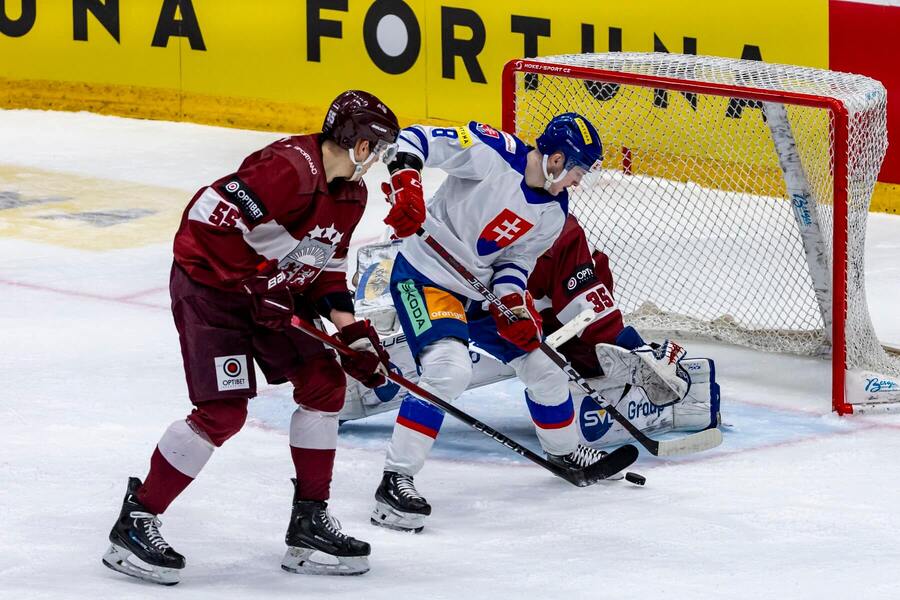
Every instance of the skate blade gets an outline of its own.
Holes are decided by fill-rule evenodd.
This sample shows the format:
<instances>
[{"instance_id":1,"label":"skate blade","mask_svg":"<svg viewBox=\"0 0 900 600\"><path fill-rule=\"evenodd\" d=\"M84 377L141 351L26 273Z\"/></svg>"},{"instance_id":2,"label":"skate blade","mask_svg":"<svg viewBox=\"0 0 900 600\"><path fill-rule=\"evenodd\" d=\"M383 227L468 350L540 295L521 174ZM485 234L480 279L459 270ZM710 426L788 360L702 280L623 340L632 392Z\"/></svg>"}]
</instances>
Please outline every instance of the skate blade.
<instances>
[{"instance_id":1,"label":"skate blade","mask_svg":"<svg viewBox=\"0 0 900 600\"><path fill-rule=\"evenodd\" d=\"M130 551L112 543L102 559L103 564L113 570L141 580L161 585L172 586L179 583L179 569L153 566L135 557Z\"/></svg>"},{"instance_id":2,"label":"skate blade","mask_svg":"<svg viewBox=\"0 0 900 600\"><path fill-rule=\"evenodd\" d=\"M379 526L398 531L420 533L424 528L425 515L401 512L387 504L377 501L370 520L373 525Z\"/></svg>"},{"instance_id":3,"label":"skate blade","mask_svg":"<svg viewBox=\"0 0 900 600\"><path fill-rule=\"evenodd\" d=\"M291 573L321 575L345 576L360 575L369 571L368 556L336 556L320 551L308 548L288 547L282 561L282 569Z\"/></svg>"}]
</instances>

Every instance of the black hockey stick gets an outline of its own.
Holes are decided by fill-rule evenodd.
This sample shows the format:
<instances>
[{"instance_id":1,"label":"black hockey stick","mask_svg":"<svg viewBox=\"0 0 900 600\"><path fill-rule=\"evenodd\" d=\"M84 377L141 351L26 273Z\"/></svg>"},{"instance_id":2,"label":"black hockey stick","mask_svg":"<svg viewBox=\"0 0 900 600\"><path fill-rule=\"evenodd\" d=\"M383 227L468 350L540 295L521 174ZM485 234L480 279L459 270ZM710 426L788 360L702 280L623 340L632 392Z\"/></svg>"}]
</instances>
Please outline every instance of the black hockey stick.
<instances>
[{"instance_id":1,"label":"black hockey stick","mask_svg":"<svg viewBox=\"0 0 900 600\"><path fill-rule=\"evenodd\" d=\"M570 469L554 464L508 437L474 418L465 412L424 389L401 375L389 371L386 378L407 390L418 398L425 400L478 431L482 433L557 476L579 487L585 487L607 478L623 470L632 464L638 457L637 448L631 444L620 447L589 466L580 470ZM292 320L292 326L315 338L343 355L352 356L357 352L318 329L313 325L295 316Z\"/></svg>"},{"instance_id":2,"label":"black hockey stick","mask_svg":"<svg viewBox=\"0 0 900 600\"><path fill-rule=\"evenodd\" d=\"M647 436L596 391L590 385L568 362L563 356L545 342L541 341L540 350L565 372L571 381L575 382L585 394L591 397L630 433L634 439L655 456L672 456L695 453L718 446L722 441L721 431L717 428L708 429L675 439L658 441ZM422 228L415 233L450 266L476 291L499 310L510 321L518 320L515 314L488 288L463 265L430 234Z\"/></svg>"}]
</instances>

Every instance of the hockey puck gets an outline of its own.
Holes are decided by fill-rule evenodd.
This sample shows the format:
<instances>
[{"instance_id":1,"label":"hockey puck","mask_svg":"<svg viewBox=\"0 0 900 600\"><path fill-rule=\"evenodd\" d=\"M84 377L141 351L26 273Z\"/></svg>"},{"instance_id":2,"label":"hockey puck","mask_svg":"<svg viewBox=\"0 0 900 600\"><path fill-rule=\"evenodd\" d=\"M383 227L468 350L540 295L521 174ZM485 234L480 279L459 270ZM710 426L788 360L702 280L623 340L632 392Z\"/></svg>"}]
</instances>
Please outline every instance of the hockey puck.
<instances>
[{"instance_id":1,"label":"hockey puck","mask_svg":"<svg viewBox=\"0 0 900 600\"><path fill-rule=\"evenodd\" d=\"M632 472L626 472L625 479L629 482L638 485L643 486L646 482L646 478L639 474Z\"/></svg>"}]
</instances>

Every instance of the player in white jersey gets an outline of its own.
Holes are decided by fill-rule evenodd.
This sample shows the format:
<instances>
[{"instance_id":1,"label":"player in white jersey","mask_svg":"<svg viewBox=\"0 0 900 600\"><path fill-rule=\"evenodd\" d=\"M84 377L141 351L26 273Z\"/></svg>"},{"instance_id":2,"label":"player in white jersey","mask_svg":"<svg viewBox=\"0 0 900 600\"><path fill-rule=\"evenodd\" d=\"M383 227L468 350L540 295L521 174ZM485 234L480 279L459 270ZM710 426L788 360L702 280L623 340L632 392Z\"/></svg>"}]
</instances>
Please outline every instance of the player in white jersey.
<instances>
[{"instance_id":1,"label":"player in white jersey","mask_svg":"<svg viewBox=\"0 0 900 600\"><path fill-rule=\"evenodd\" d=\"M400 132L398 157L390 164L391 184L384 187L394 205L385 221L405 240L392 269L390 289L409 346L421 369L419 385L447 401L454 401L468 386L472 369L467 345L469 341L511 366L526 386L526 400L539 440L549 459L567 467L580 468L599 460L602 452L578 445L573 404L565 374L537 349L541 339L541 320L525 285L536 261L560 234L568 212L568 187L578 184L585 173L602 160L602 146L597 131L587 119L573 112L553 118L533 148L514 136L475 121L464 127L446 128L414 126ZM420 531L432 508L413 486L413 478L423 466L443 421L443 411L410 395L402 402L387 453L383 478L377 490L372 523L396 529ZM417 236L412 235L422 226L500 298L519 318L512 323L492 307L483 309L483 298ZM425 208L420 177L422 166L441 168L449 175Z\"/></svg>"}]
</instances>

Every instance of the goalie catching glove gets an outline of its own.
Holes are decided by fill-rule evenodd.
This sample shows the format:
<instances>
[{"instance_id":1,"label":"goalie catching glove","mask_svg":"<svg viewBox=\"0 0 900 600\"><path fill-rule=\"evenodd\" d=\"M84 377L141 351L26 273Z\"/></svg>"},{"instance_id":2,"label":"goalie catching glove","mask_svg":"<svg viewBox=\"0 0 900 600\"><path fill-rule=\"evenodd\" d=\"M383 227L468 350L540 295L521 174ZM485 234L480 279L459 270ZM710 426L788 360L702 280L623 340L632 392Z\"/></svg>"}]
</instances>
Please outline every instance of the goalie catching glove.
<instances>
[{"instance_id":1,"label":"goalie catching glove","mask_svg":"<svg viewBox=\"0 0 900 600\"><path fill-rule=\"evenodd\" d=\"M541 342L541 330L542 318L536 309L530 292L520 293L510 293L499 299L517 317L517 321L512 321L502 314L498 308L491 303L490 312L496 323L499 335L506 340L527 352L531 352L539 347Z\"/></svg>"},{"instance_id":2,"label":"goalie catching glove","mask_svg":"<svg viewBox=\"0 0 900 600\"><path fill-rule=\"evenodd\" d=\"M665 340L660 344L646 344L634 327L626 326L616 339L616 345L606 344L597 344L595 348L596 355L604 374L609 380L641 387L645 392L649 401L656 406L663 407L677 403L686 396L690 388L690 377L681 364L681 360L686 356L686 351L682 346L670 340Z\"/></svg>"},{"instance_id":3,"label":"goalie catching glove","mask_svg":"<svg viewBox=\"0 0 900 600\"><path fill-rule=\"evenodd\" d=\"M335 335L337 339L356 351L356 356L340 356L342 367L346 373L367 387L372 388L380 387L386 383L387 368L390 358L380 341L376 332L367 319L346 325L340 332Z\"/></svg>"},{"instance_id":4,"label":"goalie catching glove","mask_svg":"<svg viewBox=\"0 0 900 600\"><path fill-rule=\"evenodd\" d=\"M397 237L402 238L415 234L425 221L426 211L420 173L414 168L405 168L397 171L392 174L390 183L382 183L382 191L386 194L387 200L392 206L384 222L394 228Z\"/></svg>"}]
</instances>

